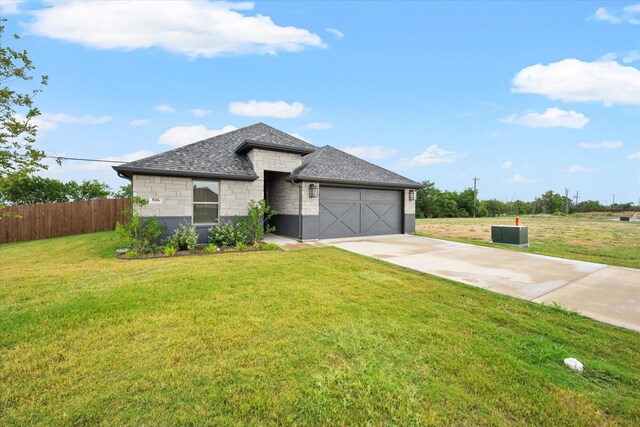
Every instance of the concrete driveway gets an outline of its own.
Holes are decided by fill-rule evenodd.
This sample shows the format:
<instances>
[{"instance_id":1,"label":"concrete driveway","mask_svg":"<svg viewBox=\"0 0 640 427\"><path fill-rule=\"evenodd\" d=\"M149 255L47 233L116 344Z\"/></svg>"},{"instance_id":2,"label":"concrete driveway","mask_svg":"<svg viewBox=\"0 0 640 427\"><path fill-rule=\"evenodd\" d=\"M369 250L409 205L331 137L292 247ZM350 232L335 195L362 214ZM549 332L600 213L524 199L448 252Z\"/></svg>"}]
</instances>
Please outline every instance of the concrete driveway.
<instances>
[{"instance_id":1,"label":"concrete driveway","mask_svg":"<svg viewBox=\"0 0 640 427\"><path fill-rule=\"evenodd\" d=\"M614 325L640 331L640 270L524 253L495 248L484 247L409 235L391 235L387 236L322 240L314 246L333 246L355 253L375 258L404 267L538 303L557 303L567 308L576 310L588 317Z\"/></svg>"}]
</instances>

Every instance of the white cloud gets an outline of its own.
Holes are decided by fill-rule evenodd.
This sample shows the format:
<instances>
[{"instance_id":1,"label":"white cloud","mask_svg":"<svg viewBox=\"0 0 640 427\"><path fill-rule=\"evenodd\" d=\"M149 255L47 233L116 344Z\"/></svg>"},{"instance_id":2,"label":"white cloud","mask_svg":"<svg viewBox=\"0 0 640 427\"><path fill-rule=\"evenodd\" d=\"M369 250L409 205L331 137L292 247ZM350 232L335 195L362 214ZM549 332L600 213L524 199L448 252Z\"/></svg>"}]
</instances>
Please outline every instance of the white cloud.
<instances>
[{"instance_id":1,"label":"white cloud","mask_svg":"<svg viewBox=\"0 0 640 427\"><path fill-rule=\"evenodd\" d=\"M622 22L622 20L616 16L611 14L606 8L602 7L597 9L594 15L594 18L599 21L602 21L611 23L618 24Z\"/></svg>"},{"instance_id":2,"label":"white cloud","mask_svg":"<svg viewBox=\"0 0 640 427\"><path fill-rule=\"evenodd\" d=\"M640 105L640 70L631 66L624 66L614 61L606 61L584 62L577 59L564 59L564 60L546 65L538 64L524 68L513 79L512 93L528 93L544 95L551 99L569 102L580 102L599 101L608 106L616 104Z\"/></svg>"},{"instance_id":3,"label":"white cloud","mask_svg":"<svg viewBox=\"0 0 640 427\"><path fill-rule=\"evenodd\" d=\"M510 160L506 161L501 165L501 168L506 169L510 169L514 164L514 162Z\"/></svg>"},{"instance_id":4,"label":"white cloud","mask_svg":"<svg viewBox=\"0 0 640 427\"><path fill-rule=\"evenodd\" d=\"M340 30L332 28L326 28L326 31L332 34L335 38L340 39L344 38L344 35Z\"/></svg>"},{"instance_id":5,"label":"white cloud","mask_svg":"<svg viewBox=\"0 0 640 427\"><path fill-rule=\"evenodd\" d=\"M48 7L33 11L34 21L28 25L29 31L37 35L76 43L98 49L114 49L131 50L155 47L194 58L199 57L213 57L223 55L275 54L279 51L294 52L302 50L306 47L326 47L319 36L305 29L276 25L270 17L258 14L251 16L243 14L254 9L253 2L165 1L63 1L52 2Z\"/></svg>"},{"instance_id":6,"label":"white cloud","mask_svg":"<svg viewBox=\"0 0 640 427\"><path fill-rule=\"evenodd\" d=\"M593 172L597 170L596 168L586 168L580 165L571 165L571 166L564 170L562 171L565 173L580 173Z\"/></svg>"},{"instance_id":7,"label":"white cloud","mask_svg":"<svg viewBox=\"0 0 640 427\"><path fill-rule=\"evenodd\" d=\"M159 138L158 143L168 145L174 148L180 147L189 144L238 129L234 126L230 125L226 126L221 129L209 129L200 124L201 125L185 126L175 126L165 131Z\"/></svg>"},{"instance_id":8,"label":"white cloud","mask_svg":"<svg viewBox=\"0 0 640 427\"><path fill-rule=\"evenodd\" d=\"M136 119L131 121L130 120L129 124L134 127L138 127L147 125L151 123L151 120L147 119Z\"/></svg>"},{"instance_id":9,"label":"white cloud","mask_svg":"<svg viewBox=\"0 0 640 427\"><path fill-rule=\"evenodd\" d=\"M89 125L103 124L112 120L112 117L105 115L95 117L87 115L83 116L75 116L63 113L42 113L38 118L44 121L58 123L91 124Z\"/></svg>"},{"instance_id":10,"label":"white cloud","mask_svg":"<svg viewBox=\"0 0 640 427\"><path fill-rule=\"evenodd\" d=\"M638 151L633 153L632 153L627 156L627 159L632 160L640 160L640 151Z\"/></svg>"},{"instance_id":11,"label":"white cloud","mask_svg":"<svg viewBox=\"0 0 640 427\"><path fill-rule=\"evenodd\" d=\"M396 149L379 146L349 146L341 148L341 150L348 153L361 158L375 160L383 159L394 155L397 151Z\"/></svg>"},{"instance_id":12,"label":"white cloud","mask_svg":"<svg viewBox=\"0 0 640 427\"><path fill-rule=\"evenodd\" d=\"M636 25L640 25L640 4L625 6L621 10L611 11L602 7L597 9L592 18L596 20L615 24L628 23Z\"/></svg>"},{"instance_id":13,"label":"white cloud","mask_svg":"<svg viewBox=\"0 0 640 427\"><path fill-rule=\"evenodd\" d=\"M624 145L622 141L604 141L596 143L579 142L578 145L580 148L587 149L601 148L606 149L616 149L620 148Z\"/></svg>"},{"instance_id":14,"label":"white cloud","mask_svg":"<svg viewBox=\"0 0 640 427\"><path fill-rule=\"evenodd\" d=\"M2 0L1 6L0 8L3 15L18 14L22 13L22 10L20 10L20 3L24 3L24 0Z\"/></svg>"},{"instance_id":15,"label":"white cloud","mask_svg":"<svg viewBox=\"0 0 640 427\"><path fill-rule=\"evenodd\" d=\"M194 109L191 109L190 111L194 116L199 117L204 117L211 114L213 112L210 110L206 110L198 108Z\"/></svg>"},{"instance_id":16,"label":"white cloud","mask_svg":"<svg viewBox=\"0 0 640 427\"><path fill-rule=\"evenodd\" d=\"M294 102L290 104L284 101L279 101L273 102L252 100L248 102L232 102L229 106L229 112L235 115L251 117L295 118L298 117L303 113L305 108L303 104L299 102Z\"/></svg>"},{"instance_id":17,"label":"white cloud","mask_svg":"<svg viewBox=\"0 0 640 427\"><path fill-rule=\"evenodd\" d=\"M564 127L574 129L580 129L589 123L590 119L584 115L573 110L568 111L553 107L548 109L543 113L532 112L519 117L515 114L501 120L502 123L515 124L534 128L547 127Z\"/></svg>"},{"instance_id":18,"label":"white cloud","mask_svg":"<svg viewBox=\"0 0 640 427\"><path fill-rule=\"evenodd\" d=\"M332 129L332 124L328 122L311 122L305 126L305 129L314 130L327 130Z\"/></svg>"},{"instance_id":19,"label":"white cloud","mask_svg":"<svg viewBox=\"0 0 640 427\"><path fill-rule=\"evenodd\" d=\"M60 123L73 124L98 125L103 124L112 120L112 117L104 115L102 116L91 116L87 115L83 116L75 116L64 113L45 113L35 117L30 120L30 123L34 124L38 127L38 131L40 134L58 129ZM16 114L15 117L19 120L24 120L24 116L20 114Z\"/></svg>"},{"instance_id":20,"label":"white cloud","mask_svg":"<svg viewBox=\"0 0 640 427\"><path fill-rule=\"evenodd\" d=\"M154 109L159 112L168 113L172 113L177 111L167 103L163 103L155 106Z\"/></svg>"},{"instance_id":21,"label":"white cloud","mask_svg":"<svg viewBox=\"0 0 640 427\"><path fill-rule=\"evenodd\" d=\"M503 183L510 184L526 184L530 183L537 182L537 181L529 179L522 175L518 174L514 174L513 176L508 179L503 181Z\"/></svg>"},{"instance_id":22,"label":"white cloud","mask_svg":"<svg viewBox=\"0 0 640 427\"><path fill-rule=\"evenodd\" d=\"M467 155L469 153L458 153L446 150L434 144L428 146L424 152L410 159L402 159L400 162L400 166L407 167L417 167L448 163L455 163L458 159Z\"/></svg>"}]
</instances>

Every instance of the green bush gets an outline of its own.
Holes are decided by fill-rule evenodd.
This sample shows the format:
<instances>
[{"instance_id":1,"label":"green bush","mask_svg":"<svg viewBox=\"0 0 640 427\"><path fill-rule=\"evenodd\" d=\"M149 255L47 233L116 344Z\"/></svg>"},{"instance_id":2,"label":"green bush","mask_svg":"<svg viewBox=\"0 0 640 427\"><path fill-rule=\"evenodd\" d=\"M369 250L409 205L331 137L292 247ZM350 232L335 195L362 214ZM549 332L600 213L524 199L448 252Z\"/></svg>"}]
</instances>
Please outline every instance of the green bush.
<instances>
[{"instance_id":1,"label":"green bush","mask_svg":"<svg viewBox=\"0 0 640 427\"><path fill-rule=\"evenodd\" d=\"M156 217L146 218L141 217L134 209L129 208L124 210L125 215L130 217L130 221L122 223L118 222L116 225L116 231L128 250L137 254L153 252L157 245L157 240L162 234L167 226L159 226L158 221ZM133 205L137 205L141 207L147 204L146 200L135 197L131 200Z\"/></svg>"},{"instance_id":2,"label":"green bush","mask_svg":"<svg viewBox=\"0 0 640 427\"><path fill-rule=\"evenodd\" d=\"M244 242L237 242L235 246L236 249L240 251L245 251L247 248L247 244Z\"/></svg>"},{"instance_id":3,"label":"green bush","mask_svg":"<svg viewBox=\"0 0 640 427\"><path fill-rule=\"evenodd\" d=\"M172 244L179 250L185 250L194 251L198 240L198 234L194 226L187 223L183 223L175 230L173 234L169 239L168 243Z\"/></svg>"},{"instance_id":4,"label":"green bush","mask_svg":"<svg viewBox=\"0 0 640 427\"><path fill-rule=\"evenodd\" d=\"M280 246L278 244L274 243L260 243L258 246L258 250L280 250Z\"/></svg>"},{"instance_id":5,"label":"green bush","mask_svg":"<svg viewBox=\"0 0 640 427\"><path fill-rule=\"evenodd\" d=\"M236 246L239 242L246 243L246 236L239 228L231 223L226 223L209 229L209 242L217 247L227 248Z\"/></svg>"},{"instance_id":6,"label":"green bush","mask_svg":"<svg viewBox=\"0 0 640 427\"><path fill-rule=\"evenodd\" d=\"M168 242L164 247L164 251L165 255L169 256L173 256L177 253L178 249L176 245L172 242Z\"/></svg>"},{"instance_id":7,"label":"green bush","mask_svg":"<svg viewBox=\"0 0 640 427\"><path fill-rule=\"evenodd\" d=\"M258 202L252 200L249 204L247 219L237 218L238 228L247 239L249 243L251 243L255 246L264 239L265 233L269 233L275 231L275 227L267 225L268 220L278 213L276 211L266 204L265 200L263 199Z\"/></svg>"},{"instance_id":8,"label":"green bush","mask_svg":"<svg viewBox=\"0 0 640 427\"><path fill-rule=\"evenodd\" d=\"M211 244L206 245L204 249L206 252L213 253L214 253L220 250L219 249L215 244L209 243Z\"/></svg>"}]
</instances>

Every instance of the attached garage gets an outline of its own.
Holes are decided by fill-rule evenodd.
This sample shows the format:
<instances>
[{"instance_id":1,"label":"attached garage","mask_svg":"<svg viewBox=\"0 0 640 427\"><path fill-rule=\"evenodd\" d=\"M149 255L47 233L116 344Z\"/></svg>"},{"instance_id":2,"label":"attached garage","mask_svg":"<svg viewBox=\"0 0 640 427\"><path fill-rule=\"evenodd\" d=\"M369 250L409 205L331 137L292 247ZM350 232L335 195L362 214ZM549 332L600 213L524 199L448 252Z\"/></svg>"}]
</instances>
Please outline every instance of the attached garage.
<instances>
[{"instance_id":1,"label":"attached garage","mask_svg":"<svg viewBox=\"0 0 640 427\"><path fill-rule=\"evenodd\" d=\"M402 233L403 199L403 191L390 190L351 188L322 186L319 199L319 238L331 238L352 237Z\"/></svg>"}]
</instances>

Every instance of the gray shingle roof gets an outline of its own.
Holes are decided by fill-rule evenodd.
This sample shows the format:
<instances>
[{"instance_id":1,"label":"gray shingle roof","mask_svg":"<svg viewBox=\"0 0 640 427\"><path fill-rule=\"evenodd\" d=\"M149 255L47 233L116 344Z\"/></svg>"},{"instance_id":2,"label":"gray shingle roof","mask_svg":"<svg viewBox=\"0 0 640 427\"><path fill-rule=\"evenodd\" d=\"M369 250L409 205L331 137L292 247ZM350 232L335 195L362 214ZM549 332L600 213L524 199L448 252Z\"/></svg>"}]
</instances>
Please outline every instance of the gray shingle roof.
<instances>
[{"instance_id":1,"label":"gray shingle roof","mask_svg":"<svg viewBox=\"0 0 640 427\"><path fill-rule=\"evenodd\" d=\"M302 165L292 172L290 179L344 184L377 186L399 188L421 188L420 184L407 178L342 151L327 145L304 157Z\"/></svg>"},{"instance_id":2,"label":"gray shingle roof","mask_svg":"<svg viewBox=\"0 0 640 427\"><path fill-rule=\"evenodd\" d=\"M292 172L290 179L297 180L310 180L318 182L376 186L399 188L421 188L418 183L330 146L318 148L302 140L262 123L259 123L156 155L114 167L120 174L130 177L135 173L140 174L246 180L254 180L258 178L246 153L253 148L260 148L304 154L302 165Z\"/></svg>"},{"instance_id":3,"label":"gray shingle roof","mask_svg":"<svg viewBox=\"0 0 640 427\"><path fill-rule=\"evenodd\" d=\"M241 148L251 146L284 151L297 152L304 154L313 152L317 147L262 123L253 125L200 141L169 151L156 155L121 165L112 167L117 171L129 177L134 173L160 175L164 175L238 179L251 180L257 179L252 164Z\"/></svg>"}]
</instances>

